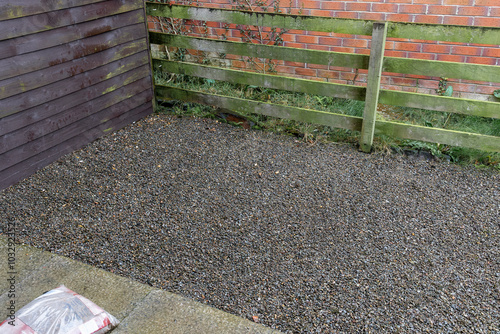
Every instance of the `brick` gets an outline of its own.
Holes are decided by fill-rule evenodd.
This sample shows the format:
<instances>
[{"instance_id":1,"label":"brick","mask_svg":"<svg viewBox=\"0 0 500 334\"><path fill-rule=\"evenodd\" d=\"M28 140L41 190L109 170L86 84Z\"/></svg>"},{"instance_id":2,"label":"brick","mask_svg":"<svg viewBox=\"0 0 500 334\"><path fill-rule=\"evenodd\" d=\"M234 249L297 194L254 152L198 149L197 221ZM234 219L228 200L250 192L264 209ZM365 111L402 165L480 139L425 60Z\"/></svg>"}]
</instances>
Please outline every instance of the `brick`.
<instances>
[{"instance_id":1,"label":"brick","mask_svg":"<svg viewBox=\"0 0 500 334\"><path fill-rule=\"evenodd\" d=\"M458 15L475 16L488 16L488 9L487 7L469 6L459 6L458 9L457 13Z\"/></svg>"},{"instance_id":2,"label":"brick","mask_svg":"<svg viewBox=\"0 0 500 334\"><path fill-rule=\"evenodd\" d=\"M221 23L219 22L210 21L206 22L206 24L207 27L215 28L219 28L221 27Z\"/></svg>"},{"instance_id":3,"label":"brick","mask_svg":"<svg viewBox=\"0 0 500 334\"><path fill-rule=\"evenodd\" d=\"M500 18L486 17L478 17L474 18L474 25L478 26L491 27L500 27Z\"/></svg>"},{"instance_id":4,"label":"brick","mask_svg":"<svg viewBox=\"0 0 500 334\"><path fill-rule=\"evenodd\" d=\"M500 48L485 48L482 55L488 57L495 57L500 58Z\"/></svg>"},{"instance_id":5,"label":"brick","mask_svg":"<svg viewBox=\"0 0 500 334\"><path fill-rule=\"evenodd\" d=\"M498 0L476 0L475 3L476 6L498 6Z\"/></svg>"},{"instance_id":6,"label":"brick","mask_svg":"<svg viewBox=\"0 0 500 334\"><path fill-rule=\"evenodd\" d=\"M455 83L449 83L453 88L454 91L465 92L473 93L476 89L476 85L467 84Z\"/></svg>"},{"instance_id":7,"label":"brick","mask_svg":"<svg viewBox=\"0 0 500 334\"><path fill-rule=\"evenodd\" d=\"M321 1L317 0L301 0L300 3L303 8L310 9L320 9L321 7Z\"/></svg>"},{"instance_id":8,"label":"brick","mask_svg":"<svg viewBox=\"0 0 500 334\"><path fill-rule=\"evenodd\" d=\"M392 84L402 86L416 86L418 80L410 78L392 77L391 80Z\"/></svg>"},{"instance_id":9,"label":"brick","mask_svg":"<svg viewBox=\"0 0 500 334\"><path fill-rule=\"evenodd\" d=\"M395 42L391 41L386 41L385 45L385 49L388 50L393 50L395 45Z\"/></svg>"},{"instance_id":10,"label":"brick","mask_svg":"<svg viewBox=\"0 0 500 334\"><path fill-rule=\"evenodd\" d=\"M496 65L497 60L496 58L480 57L467 57L466 60L467 63L483 64L488 65Z\"/></svg>"},{"instance_id":11,"label":"brick","mask_svg":"<svg viewBox=\"0 0 500 334\"><path fill-rule=\"evenodd\" d=\"M349 11L370 11L370 3L351 2L347 2L349 3L346 3L346 10Z\"/></svg>"},{"instance_id":12,"label":"brick","mask_svg":"<svg viewBox=\"0 0 500 334\"><path fill-rule=\"evenodd\" d=\"M426 6L424 5L400 5L399 8L399 13L421 14L425 14L426 12Z\"/></svg>"},{"instance_id":13,"label":"brick","mask_svg":"<svg viewBox=\"0 0 500 334\"><path fill-rule=\"evenodd\" d=\"M384 21L385 21L385 18L386 14L384 13L363 12L362 12L360 13L359 14L359 19L367 20Z\"/></svg>"},{"instance_id":14,"label":"brick","mask_svg":"<svg viewBox=\"0 0 500 334\"><path fill-rule=\"evenodd\" d=\"M473 25L473 19L472 17L460 16L445 16L443 20L443 24L454 25L465 25L469 26Z\"/></svg>"},{"instance_id":15,"label":"brick","mask_svg":"<svg viewBox=\"0 0 500 334\"><path fill-rule=\"evenodd\" d=\"M425 5L435 4L439 5L442 4L442 0L413 0L413 4L427 4Z\"/></svg>"},{"instance_id":16,"label":"brick","mask_svg":"<svg viewBox=\"0 0 500 334\"><path fill-rule=\"evenodd\" d=\"M389 13L386 15L386 19L387 21L400 22L412 22L413 18L413 16L408 14L399 14Z\"/></svg>"},{"instance_id":17,"label":"brick","mask_svg":"<svg viewBox=\"0 0 500 334\"><path fill-rule=\"evenodd\" d=\"M307 44L306 48L308 49L319 50L326 51L330 51L330 46L325 45L313 44Z\"/></svg>"},{"instance_id":18,"label":"brick","mask_svg":"<svg viewBox=\"0 0 500 334\"><path fill-rule=\"evenodd\" d=\"M302 43L298 43L288 42L286 44L287 47L296 48L305 48L306 45Z\"/></svg>"},{"instance_id":19,"label":"brick","mask_svg":"<svg viewBox=\"0 0 500 334\"><path fill-rule=\"evenodd\" d=\"M439 80L432 80L428 79L430 80L419 80L419 87L423 88L432 89L437 89L438 87Z\"/></svg>"},{"instance_id":20,"label":"brick","mask_svg":"<svg viewBox=\"0 0 500 334\"><path fill-rule=\"evenodd\" d=\"M295 37L295 41L299 43L313 44L317 44L319 40L319 38L315 36L305 35L296 35Z\"/></svg>"},{"instance_id":21,"label":"brick","mask_svg":"<svg viewBox=\"0 0 500 334\"><path fill-rule=\"evenodd\" d=\"M452 5L467 6L472 5L474 4L474 0L443 0L443 5Z\"/></svg>"},{"instance_id":22,"label":"brick","mask_svg":"<svg viewBox=\"0 0 500 334\"><path fill-rule=\"evenodd\" d=\"M318 77L320 77L332 79L339 79L340 77L339 72L335 71L322 70L318 70L317 73Z\"/></svg>"},{"instance_id":23,"label":"brick","mask_svg":"<svg viewBox=\"0 0 500 334\"><path fill-rule=\"evenodd\" d=\"M344 80L351 81L354 79L355 75L355 73L351 72L341 72L340 75L340 79Z\"/></svg>"},{"instance_id":24,"label":"brick","mask_svg":"<svg viewBox=\"0 0 500 334\"><path fill-rule=\"evenodd\" d=\"M498 8L491 8L490 12L490 16L493 16L500 17L500 7Z\"/></svg>"},{"instance_id":25,"label":"brick","mask_svg":"<svg viewBox=\"0 0 500 334\"><path fill-rule=\"evenodd\" d=\"M489 95L493 94L493 92L499 87L491 86L477 86L476 89L476 93Z\"/></svg>"},{"instance_id":26,"label":"brick","mask_svg":"<svg viewBox=\"0 0 500 334\"><path fill-rule=\"evenodd\" d=\"M284 64L285 66L298 67L305 67L305 64L304 63L289 61L285 61Z\"/></svg>"},{"instance_id":27,"label":"brick","mask_svg":"<svg viewBox=\"0 0 500 334\"><path fill-rule=\"evenodd\" d=\"M244 61L238 60L233 60L231 63L231 67L238 68L246 68L246 63Z\"/></svg>"},{"instance_id":28,"label":"brick","mask_svg":"<svg viewBox=\"0 0 500 334\"><path fill-rule=\"evenodd\" d=\"M343 39L342 44L342 46L347 47L365 48L368 47L368 42L367 40L353 39Z\"/></svg>"},{"instance_id":29,"label":"brick","mask_svg":"<svg viewBox=\"0 0 500 334\"><path fill-rule=\"evenodd\" d=\"M358 12L335 12L333 16L337 18L355 19L359 18L358 17Z\"/></svg>"},{"instance_id":30,"label":"brick","mask_svg":"<svg viewBox=\"0 0 500 334\"><path fill-rule=\"evenodd\" d=\"M357 54L361 54L368 55L370 54L370 50L368 49L356 49L355 52Z\"/></svg>"},{"instance_id":31,"label":"brick","mask_svg":"<svg viewBox=\"0 0 500 334\"><path fill-rule=\"evenodd\" d=\"M442 24L443 20L443 16L429 15L416 15L414 21L416 23L425 23L438 24Z\"/></svg>"},{"instance_id":32,"label":"brick","mask_svg":"<svg viewBox=\"0 0 500 334\"><path fill-rule=\"evenodd\" d=\"M321 6L320 8L324 10L345 10L345 2L343 1L323 1L321 2Z\"/></svg>"},{"instance_id":33,"label":"brick","mask_svg":"<svg viewBox=\"0 0 500 334\"><path fill-rule=\"evenodd\" d=\"M308 63L306 67L311 69L322 70L328 70L328 65L324 65L312 64Z\"/></svg>"},{"instance_id":34,"label":"brick","mask_svg":"<svg viewBox=\"0 0 500 334\"><path fill-rule=\"evenodd\" d=\"M423 52L415 53L409 52L407 55L408 58L420 59L431 60L435 60L436 58L436 54L432 53L421 53Z\"/></svg>"},{"instance_id":35,"label":"brick","mask_svg":"<svg viewBox=\"0 0 500 334\"><path fill-rule=\"evenodd\" d=\"M476 56L480 56L482 52L482 48L475 47L459 46L453 46L452 49L451 53L453 54L464 55Z\"/></svg>"},{"instance_id":36,"label":"brick","mask_svg":"<svg viewBox=\"0 0 500 334\"><path fill-rule=\"evenodd\" d=\"M345 47L341 47L333 46L335 47L331 47L331 51L337 52L350 53L355 53L355 48Z\"/></svg>"},{"instance_id":37,"label":"brick","mask_svg":"<svg viewBox=\"0 0 500 334\"><path fill-rule=\"evenodd\" d=\"M316 70L312 69L304 68L296 68L295 70L295 74L299 75L304 76L316 77L317 75L317 74Z\"/></svg>"},{"instance_id":38,"label":"brick","mask_svg":"<svg viewBox=\"0 0 500 334\"><path fill-rule=\"evenodd\" d=\"M280 66L276 66L276 71L279 73L293 74L295 73L295 69L294 67L286 66L278 65Z\"/></svg>"},{"instance_id":39,"label":"brick","mask_svg":"<svg viewBox=\"0 0 500 334\"><path fill-rule=\"evenodd\" d=\"M437 56L437 60L441 61L456 62L464 62L466 58L465 57L460 55L438 54Z\"/></svg>"},{"instance_id":40,"label":"brick","mask_svg":"<svg viewBox=\"0 0 500 334\"><path fill-rule=\"evenodd\" d=\"M419 52L422 48L422 44L416 43L409 43L395 42L394 45L394 49L397 50L408 51Z\"/></svg>"},{"instance_id":41,"label":"brick","mask_svg":"<svg viewBox=\"0 0 500 334\"><path fill-rule=\"evenodd\" d=\"M398 11L398 6L397 4L379 3L381 4L375 3L372 5L371 11L376 12L388 12L397 13Z\"/></svg>"},{"instance_id":42,"label":"brick","mask_svg":"<svg viewBox=\"0 0 500 334\"><path fill-rule=\"evenodd\" d=\"M334 14L331 11L327 10L310 10L309 16L321 17L330 17Z\"/></svg>"},{"instance_id":43,"label":"brick","mask_svg":"<svg viewBox=\"0 0 500 334\"><path fill-rule=\"evenodd\" d=\"M447 45L435 44L426 44L422 45L422 52L431 53L442 53L449 54L451 50L451 47Z\"/></svg>"},{"instance_id":44,"label":"brick","mask_svg":"<svg viewBox=\"0 0 500 334\"><path fill-rule=\"evenodd\" d=\"M385 0L386 3L390 3L405 4L409 4L413 3L413 0Z\"/></svg>"},{"instance_id":45,"label":"brick","mask_svg":"<svg viewBox=\"0 0 500 334\"><path fill-rule=\"evenodd\" d=\"M386 50L384 54L387 57L393 57L406 58L407 54L407 52L402 51L398 51Z\"/></svg>"},{"instance_id":46,"label":"brick","mask_svg":"<svg viewBox=\"0 0 500 334\"><path fill-rule=\"evenodd\" d=\"M331 37L320 37L319 40L319 44L323 45L334 46L341 46L342 44L342 40L341 38Z\"/></svg>"},{"instance_id":47,"label":"brick","mask_svg":"<svg viewBox=\"0 0 500 334\"><path fill-rule=\"evenodd\" d=\"M457 6L442 6L430 5L432 6L428 6L427 14L444 15L453 15L457 14Z\"/></svg>"},{"instance_id":48,"label":"brick","mask_svg":"<svg viewBox=\"0 0 500 334\"><path fill-rule=\"evenodd\" d=\"M405 76L409 78L420 79L425 79L429 78L427 76L419 75L412 74L408 74Z\"/></svg>"},{"instance_id":49,"label":"brick","mask_svg":"<svg viewBox=\"0 0 500 334\"><path fill-rule=\"evenodd\" d=\"M286 42L295 42L295 35L291 34L287 34L289 33L281 35L282 40Z\"/></svg>"}]
</instances>

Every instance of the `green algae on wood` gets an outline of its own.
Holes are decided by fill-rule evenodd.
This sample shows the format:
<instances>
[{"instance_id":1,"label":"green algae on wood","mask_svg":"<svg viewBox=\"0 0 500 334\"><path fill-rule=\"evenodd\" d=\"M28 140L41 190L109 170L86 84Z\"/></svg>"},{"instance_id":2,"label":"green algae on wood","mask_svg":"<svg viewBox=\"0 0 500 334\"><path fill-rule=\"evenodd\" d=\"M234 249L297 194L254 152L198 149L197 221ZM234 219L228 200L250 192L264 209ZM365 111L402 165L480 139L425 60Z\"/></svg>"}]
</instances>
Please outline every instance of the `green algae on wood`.
<instances>
[{"instance_id":1,"label":"green algae on wood","mask_svg":"<svg viewBox=\"0 0 500 334\"><path fill-rule=\"evenodd\" d=\"M360 142L360 149L365 152L370 152L373 143L373 139L380 88L381 77L387 31L387 24L384 22L378 22L373 25L372 41L368 74L366 96L366 102L364 107L362 128Z\"/></svg>"},{"instance_id":2,"label":"green algae on wood","mask_svg":"<svg viewBox=\"0 0 500 334\"><path fill-rule=\"evenodd\" d=\"M380 135L386 135L392 137L410 139L456 146L478 149L490 152L500 152L500 137L450 130L405 124L392 122L378 121L375 127L375 134Z\"/></svg>"},{"instance_id":3,"label":"green algae on wood","mask_svg":"<svg viewBox=\"0 0 500 334\"><path fill-rule=\"evenodd\" d=\"M368 69L369 56L367 55L303 49L278 46L256 44L240 42L214 40L212 39L169 34L154 32L149 32L150 42L154 44L163 44L174 47L200 50L210 52L215 52L253 57L282 60L292 60L296 62L310 63L323 65L364 69Z\"/></svg>"},{"instance_id":4,"label":"green algae on wood","mask_svg":"<svg viewBox=\"0 0 500 334\"><path fill-rule=\"evenodd\" d=\"M466 115L494 118L500 119L500 103L496 102L485 101L441 96L408 92L388 90L380 90L379 102L385 104L415 108L461 114Z\"/></svg>"},{"instance_id":5,"label":"green algae on wood","mask_svg":"<svg viewBox=\"0 0 500 334\"><path fill-rule=\"evenodd\" d=\"M215 67L211 66L163 60L153 58L153 65L155 70L200 77L208 79L224 81L241 84L253 85L268 88L334 97L358 100L364 100L365 96L365 88L359 86L331 83L295 78L283 77L283 76L249 72Z\"/></svg>"},{"instance_id":6,"label":"green algae on wood","mask_svg":"<svg viewBox=\"0 0 500 334\"><path fill-rule=\"evenodd\" d=\"M429 60L405 58L386 57L384 60L384 64L383 68L384 72L411 74L415 74L433 77L442 77L489 82L500 82L500 66L467 63L451 62Z\"/></svg>"},{"instance_id":7,"label":"green algae on wood","mask_svg":"<svg viewBox=\"0 0 500 334\"><path fill-rule=\"evenodd\" d=\"M155 91L156 97L160 99L168 99L179 100L210 105L239 112L243 112L251 110L252 113L316 124L329 126L351 130L360 131L362 118L314 110L255 101L200 92L168 86L157 85Z\"/></svg>"},{"instance_id":8,"label":"green algae on wood","mask_svg":"<svg viewBox=\"0 0 500 334\"><path fill-rule=\"evenodd\" d=\"M324 17L318 17L298 15L292 15L277 13L262 13L224 9L205 8L181 5L170 5L157 3L147 2L146 7L148 15L174 18L221 22L255 26L263 26L275 28L292 29L313 31L330 32L361 35L371 35L373 21Z\"/></svg>"}]
</instances>

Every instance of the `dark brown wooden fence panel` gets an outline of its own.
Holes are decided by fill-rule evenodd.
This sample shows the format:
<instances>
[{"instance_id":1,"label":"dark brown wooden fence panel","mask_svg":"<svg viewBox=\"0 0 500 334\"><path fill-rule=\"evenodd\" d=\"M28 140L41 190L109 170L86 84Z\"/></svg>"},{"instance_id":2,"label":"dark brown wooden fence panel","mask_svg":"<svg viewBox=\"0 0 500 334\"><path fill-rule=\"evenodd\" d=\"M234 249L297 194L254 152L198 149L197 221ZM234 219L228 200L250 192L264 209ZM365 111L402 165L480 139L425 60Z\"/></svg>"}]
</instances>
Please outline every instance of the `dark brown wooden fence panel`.
<instances>
[{"instance_id":1,"label":"dark brown wooden fence panel","mask_svg":"<svg viewBox=\"0 0 500 334\"><path fill-rule=\"evenodd\" d=\"M153 111L153 92L143 0L99 0L38 1L28 0L23 2L8 0L0 3L0 189L4 189L54 161L63 155L80 148L92 141L143 117Z\"/></svg>"}]
</instances>

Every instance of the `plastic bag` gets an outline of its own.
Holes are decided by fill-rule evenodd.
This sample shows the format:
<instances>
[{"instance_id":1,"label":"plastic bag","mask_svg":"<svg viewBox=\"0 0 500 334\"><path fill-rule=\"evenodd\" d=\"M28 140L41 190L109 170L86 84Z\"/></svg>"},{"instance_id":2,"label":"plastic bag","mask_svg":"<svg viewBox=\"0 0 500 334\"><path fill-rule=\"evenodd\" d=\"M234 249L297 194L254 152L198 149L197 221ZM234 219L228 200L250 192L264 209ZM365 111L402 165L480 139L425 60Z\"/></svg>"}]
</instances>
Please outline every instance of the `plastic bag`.
<instances>
[{"instance_id":1,"label":"plastic bag","mask_svg":"<svg viewBox=\"0 0 500 334\"><path fill-rule=\"evenodd\" d=\"M118 320L98 306L86 298L61 285L55 289L49 291L32 301L17 312L15 321L8 319L0 324L0 333L6 334L102 334L109 331L118 325Z\"/></svg>"}]
</instances>

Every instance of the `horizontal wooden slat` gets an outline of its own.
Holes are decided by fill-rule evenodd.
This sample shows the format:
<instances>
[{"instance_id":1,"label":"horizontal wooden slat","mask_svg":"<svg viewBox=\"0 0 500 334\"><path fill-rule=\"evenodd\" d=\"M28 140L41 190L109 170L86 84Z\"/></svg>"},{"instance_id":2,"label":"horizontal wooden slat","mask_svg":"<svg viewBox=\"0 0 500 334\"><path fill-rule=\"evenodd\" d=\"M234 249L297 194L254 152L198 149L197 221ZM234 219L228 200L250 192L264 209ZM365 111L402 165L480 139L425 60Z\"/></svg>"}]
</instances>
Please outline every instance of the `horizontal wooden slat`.
<instances>
[{"instance_id":1,"label":"horizontal wooden slat","mask_svg":"<svg viewBox=\"0 0 500 334\"><path fill-rule=\"evenodd\" d=\"M81 90L78 90L73 93L63 96L57 99L12 115L0 119L0 136L17 130L58 114L65 111L78 110L80 104L91 103L95 99L102 97L106 98L107 94L115 91L126 85L135 83L140 86L148 83L151 84L151 79L149 75L137 78L137 72L127 72L106 80Z\"/></svg>"},{"instance_id":2,"label":"horizontal wooden slat","mask_svg":"<svg viewBox=\"0 0 500 334\"><path fill-rule=\"evenodd\" d=\"M130 56L135 54L139 54L143 57L149 57L148 51L144 50L140 52L135 52L138 48L124 47L120 45L113 48L84 57L76 59L72 61L59 64L40 70L35 73L28 73L5 80L0 81L0 100L20 93L29 92L34 89L59 81L113 62Z\"/></svg>"},{"instance_id":3,"label":"horizontal wooden slat","mask_svg":"<svg viewBox=\"0 0 500 334\"><path fill-rule=\"evenodd\" d=\"M421 23L389 22L387 37L406 39L431 40L464 43L486 44L495 45L500 45L500 27L494 27L469 26L457 25L427 24Z\"/></svg>"},{"instance_id":4,"label":"horizontal wooden slat","mask_svg":"<svg viewBox=\"0 0 500 334\"><path fill-rule=\"evenodd\" d=\"M59 47L65 44L73 42L72 46L75 52L81 54L91 52L94 50L85 50L83 45L78 44L78 40L97 35L109 31L113 31L115 38L124 41L134 40L144 37L143 31L144 27L142 11L138 10L117 16L105 18L81 24L77 26L70 26L27 36L3 41L0 41L0 59L13 57L13 61L22 63L25 54L53 47ZM30 55L26 55L26 59L31 60ZM44 51L40 51L44 55Z\"/></svg>"},{"instance_id":5,"label":"horizontal wooden slat","mask_svg":"<svg viewBox=\"0 0 500 334\"><path fill-rule=\"evenodd\" d=\"M147 94L152 98L151 82L149 78L144 78L120 88L114 91L68 109L49 117L21 128L17 128L10 132L0 136L0 154L6 152L24 144L65 127L93 114L99 112L135 95L142 94Z\"/></svg>"},{"instance_id":6,"label":"horizontal wooden slat","mask_svg":"<svg viewBox=\"0 0 500 334\"><path fill-rule=\"evenodd\" d=\"M22 17L43 13L74 7L81 6L103 1L104 0L67 0L63 1L51 0L46 1L34 0L21 0L23 1L18 1L2 5L2 9L0 12L0 21Z\"/></svg>"},{"instance_id":7,"label":"horizontal wooden slat","mask_svg":"<svg viewBox=\"0 0 500 334\"><path fill-rule=\"evenodd\" d=\"M386 72L410 74L415 74L433 77L441 77L479 81L492 82L500 82L500 66L465 63L439 61L403 58L385 57L384 60L383 71Z\"/></svg>"},{"instance_id":8,"label":"horizontal wooden slat","mask_svg":"<svg viewBox=\"0 0 500 334\"><path fill-rule=\"evenodd\" d=\"M57 46L45 48L37 51L6 58L0 60L0 80L4 80L9 78L38 70L83 57L120 45L121 53L135 51L139 52L148 48L146 41L137 30L137 26L118 28L116 33L106 33L62 44Z\"/></svg>"},{"instance_id":9,"label":"horizontal wooden slat","mask_svg":"<svg viewBox=\"0 0 500 334\"><path fill-rule=\"evenodd\" d=\"M141 94L135 95L101 111L93 114L87 117L51 133L31 141L2 154L2 161L0 164L0 171L8 168L42 151L46 151L50 148L62 143L77 135L81 134L92 129L98 124L104 123L123 114L125 110L131 110L141 106L150 101L152 97L150 92L146 91Z\"/></svg>"},{"instance_id":10,"label":"horizontal wooden slat","mask_svg":"<svg viewBox=\"0 0 500 334\"><path fill-rule=\"evenodd\" d=\"M288 29L328 32L363 35L371 35L373 21L319 17L280 14L274 13L261 13L223 9L206 8L178 5L170 5L150 2L146 2L146 11L148 15L166 17L207 21L213 21L246 25L273 27Z\"/></svg>"},{"instance_id":11,"label":"horizontal wooden slat","mask_svg":"<svg viewBox=\"0 0 500 334\"><path fill-rule=\"evenodd\" d=\"M380 90L379 103L416 108L454 113L466 115L478 116L496 118L500 118L500 103L496 102L484 101L441 96L408 92L387 90Z\"/></svg>"},{"instance_id":12,"label":"horizontal wooden slat","mask_svg":"<svg viewBox=\"0 0 500 334\"><path fill-rule=\"evenodd\" d=\"M81 148L96 139L119 129L146 116L152 112L152 107L149 105L143 105L135 109L128 111L120 116L103 123L92 129L82 134L40 153L11 167L0 172L0 190L12 185L58 159L64 155Z\"/></svg>"},{"instance_id":13,"label":"horizontal wooden slat","mask_svg":"<svg viewBox=\"0 0 500 334\"><path fill-rule=\"evenodd\" d=\"M248 12L222 9L206 8L146 2L147 15L219 22L261 26L312 31L329 32L359 35L371 35L373 21L324 17L317 17L285 14ZM389 22L387 37L411 39L432 40L466 43L470 43L500 45L500 27L482 27L426 24L395 22Z\"/></svg>"},{"instance_id":14,"label":"horizontal wooden slat","mask_svg":"<svg viewBox=\"0 0 500 334\"><path fill-rule=\"evenodd\" d=\"M331 113L320 111L261 102L199 92L166 86L157 85L155 88L155 94L158 99L172 99L198 103L215 106L239 112L251 111L253 113L311 123L358 131L361 130L362 118Z\"/></svg>"},{"instance_id":15,"label":"horizontal wooden slat","mask_svg":"<svg viewBox=\"0 0 500 334\"><path fill-rule=\"evenodd\" d=\"M153 65L155 70L201 77L209 79L225 81L233 83L261 86L261 87L291 91L335 97L359 100L364 100L366 88L358 86L330 83L304 79L290 78L280 76L226 69L210 66L195 64L153 59Z\"/></svg>"},{"instance_id":16,"label":"horizontal wooden slat","mask_svg":"<svg viewBox=\"0 0 500 334\"><path fill-rule=\"evenodd\" d=\"M411 139L456 146L465 147L483 150L489 152L500 152L500 137L490 136L478 134L442 129L411 125L391 122L377 121L375 128L375 134L379 135L383 134L393 137Z\"/></svg>"},{"instance_id":17,"label":"horizontal wooden slat","mask_svg":"<svg viewBox=\"0 0 500 334\"><path fill-rule=\"evenodd\" d=\"M312 50L257 44L227 41L220 41L211 39L169 34L154 32L149 32L150 43L155 44L164 44L169 46L213 52L239 55L244 56L283 60L332 66L345 67L364 69L368 69L369 55Z\"/></svg>"},{"instance_id":18,"label":"horizontal wooden slat","mask_svg":"<svg viewBox=\"0 0 500 334\"><path fill-rule=\"evenodd\" d=\"M79 23L92 21L101 18L140 9L142 9L142 0L109 0L83 6L77 7L25 17L13 20L0 21L0 31L3 31L0 35L0 40L10 39L67 26L75 25Z\"/></svg>"},{"instance_id":19,"label":"horizontal wooden slat","mask_svg":"<svg viewBox=\"0 0 500 334\"><path fill-rule=\"evenodd\" d=\"M117 75L130 71L134 72L133 81L145 76L149 76L150 72L149 57L143 54L137 54L117 61L98 68L75 76L34 90L27 94L19 94L2 100L0 104L0 117L4 117L11 114L22 111L58 98L76 91L90 86ZM120 87L126 83L117 85ZM111 89L114 87L109 87L106 89Z\"/></svg>"}]
</instances>

